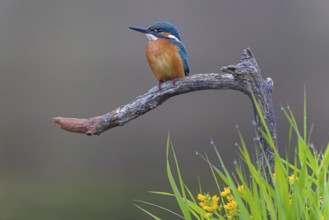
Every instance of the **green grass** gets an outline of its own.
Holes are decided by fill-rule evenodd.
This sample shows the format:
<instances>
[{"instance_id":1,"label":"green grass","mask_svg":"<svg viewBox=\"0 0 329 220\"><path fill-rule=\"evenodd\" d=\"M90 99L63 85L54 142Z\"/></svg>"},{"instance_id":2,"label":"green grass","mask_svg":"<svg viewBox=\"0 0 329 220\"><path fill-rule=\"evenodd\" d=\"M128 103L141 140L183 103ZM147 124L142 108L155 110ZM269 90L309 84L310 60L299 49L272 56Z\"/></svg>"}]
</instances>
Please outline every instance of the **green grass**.
<instances>
[{"instance_id":1,"label":"green grass","mask_svg":"<svg viewBox=\"0 0 329 220\"><path fill-rule=\"evenodd\" d=\"M177 201L179 213L173 211L169 208L141 201L136 201L140 209L153 219L161 219L141 206L151 205L167 211L173 214L173 218L190 220L195 219L199 220L210 219L278 219L282 220L297 219L313 220L318 219L329 219L329 188L328 184L329 164L329 144L321 151L316 150L310 141L310 135L312 128L308 132L306 112L306 100L304 100L304 109L302 131L300 131L291 109L282 109L290 126L288 146L292 145L292 138L296 138L295 153L290 161L287 156L281 157L274 145L266 125L263 134L268 141L274 153L275 165L271 184L263 177L261 169L251 158L241 134L240 139L239 153L242 159L240 163L236 165L234 172L227 169L215 145L214 150L218 160L214 163L206 156L201 156L209 166L212 175L212 179L215 183L218 190L211 195L204 192L208 190L203 191L200 183L199 192L191 192L184 182L177 158L169 135L167 143L166 166L168 179L173 192L150 192L162 196L171 197ZM264 122L261 112L257 109L261 116L261 120Z\"/></svg>"}]
</instances>

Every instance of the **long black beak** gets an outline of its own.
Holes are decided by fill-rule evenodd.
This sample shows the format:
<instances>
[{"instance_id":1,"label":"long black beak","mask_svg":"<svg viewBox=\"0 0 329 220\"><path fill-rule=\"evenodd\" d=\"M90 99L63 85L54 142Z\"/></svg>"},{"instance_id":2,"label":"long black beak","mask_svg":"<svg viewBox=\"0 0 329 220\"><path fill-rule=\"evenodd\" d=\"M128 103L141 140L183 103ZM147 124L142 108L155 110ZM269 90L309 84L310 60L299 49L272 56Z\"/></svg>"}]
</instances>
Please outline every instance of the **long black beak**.
<instances>
[{"instance_id":1,"label":"long black beak","mask_svg":"<svg viewBox=\"0 0 329 220\"><path fill-rule=\"evenodd\" d=\"M139 27L129 27L130 29L143 33L147 34L145 33L151 33L152 31L147 28Z\"/></svg>"}]
</instances>

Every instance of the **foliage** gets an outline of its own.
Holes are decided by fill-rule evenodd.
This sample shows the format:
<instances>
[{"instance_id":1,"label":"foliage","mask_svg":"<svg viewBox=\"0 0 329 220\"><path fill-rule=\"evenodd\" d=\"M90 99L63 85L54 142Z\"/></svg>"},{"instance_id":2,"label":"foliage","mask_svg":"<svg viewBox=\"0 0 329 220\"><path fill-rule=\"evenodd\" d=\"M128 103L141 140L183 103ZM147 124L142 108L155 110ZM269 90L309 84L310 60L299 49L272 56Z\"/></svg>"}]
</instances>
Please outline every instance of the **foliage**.
<instances>
[{"instance_id":1,"label":"foliage","mask_svg":"<svg viewBox=\"0 0 329 220\"><path fill-rule=\"evenodd\" d=\"M150 203L139 201L139 203L148 204L167 210L183 219L190 220L194 219L201 220L210 219L214 220L221 219L278 219L282 220L289 219L329 219L329 188L328 184L329 164L329 143L323 151L318 152L311 143L309 137L311 132L307 132L306 115L306 100L304 100L304 123L302 132L299 131L295 117L290 109L282 109L290 125L290 140L295 134L296 142L296 149L292 162L287 158L280 157L276 147L271 145L274 155L275 161L274 172L272 176L272 181L267 181L264 177L260 168L251 158L241 134L240 139L241 143L239 147L244 166L237 165L233 174L227 169L217 149L214 144L214 150L218 158L219 165L212 163L206 155L202 157L208 164L217 187L217 191L212 195L201 190L201 183L199 193L191 192L184 182L179 166L178 161L169 136L167 143L167 176L173 192L152 192L152 193L176 198L181 214L176 213L166 208ZM159 217L138 206L143 211L154 219L160 219ZM265 124L264 136L270 142L271 138ZM173 175L173 167L177 174L176 179ZM172 156L173 163L169 162Z\"/></svg>"}]
</instances>

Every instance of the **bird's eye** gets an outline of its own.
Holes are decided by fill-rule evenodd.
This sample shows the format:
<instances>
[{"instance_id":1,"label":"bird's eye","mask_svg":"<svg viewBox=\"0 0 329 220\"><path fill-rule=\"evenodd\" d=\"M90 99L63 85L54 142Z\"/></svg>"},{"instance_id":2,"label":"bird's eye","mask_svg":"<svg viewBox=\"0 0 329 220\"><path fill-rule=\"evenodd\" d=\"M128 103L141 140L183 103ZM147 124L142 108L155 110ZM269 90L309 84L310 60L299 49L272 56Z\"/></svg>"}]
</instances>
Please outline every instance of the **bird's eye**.
<instances>
[{"instance_id":1,"label":"bird's eye","mask_svg":"<svg viewBox=\"0 0 329 220\"><path fill-rule=\"evenodd\" d=\"M163 31L159 28L150 28L150 30L155 32L158 33L162 32Z\"/></svg>"},{"instance_id":2,"label":"bird's eye","mask_svg":"<svg viewBox=\"0 0 329 220\"><path fill-rule=\"evenodd\" d=\"M157 34L158 30L159 29L152 28L150 28L150 30L156 32Z\"/></svg>"}]
</instances>

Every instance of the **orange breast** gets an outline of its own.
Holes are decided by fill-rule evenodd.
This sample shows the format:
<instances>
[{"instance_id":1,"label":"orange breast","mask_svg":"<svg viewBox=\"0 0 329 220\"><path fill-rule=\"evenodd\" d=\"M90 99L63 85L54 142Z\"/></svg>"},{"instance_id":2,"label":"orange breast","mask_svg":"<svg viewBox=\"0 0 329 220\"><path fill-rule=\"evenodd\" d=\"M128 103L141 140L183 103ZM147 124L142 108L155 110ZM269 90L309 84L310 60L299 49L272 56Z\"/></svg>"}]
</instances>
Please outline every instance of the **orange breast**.
<instances>
[{"instance_id":1,"label":"orange breast","mask_svg":"<svg viewBox=\"0 0 329 220\"><path fill-rule=\"evenodd\" d=\"M146 55L148 63L154 75L158 81L162 82L178 78L185 76L183 63L176 46L169 42L169 40L160 38L156 40L148 42L146 49Z\"/></svg>"}]
</instances>

